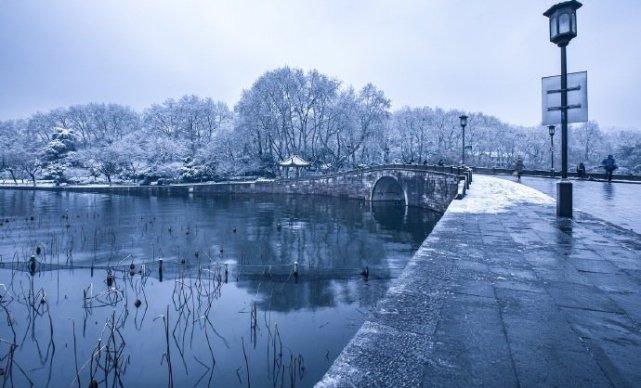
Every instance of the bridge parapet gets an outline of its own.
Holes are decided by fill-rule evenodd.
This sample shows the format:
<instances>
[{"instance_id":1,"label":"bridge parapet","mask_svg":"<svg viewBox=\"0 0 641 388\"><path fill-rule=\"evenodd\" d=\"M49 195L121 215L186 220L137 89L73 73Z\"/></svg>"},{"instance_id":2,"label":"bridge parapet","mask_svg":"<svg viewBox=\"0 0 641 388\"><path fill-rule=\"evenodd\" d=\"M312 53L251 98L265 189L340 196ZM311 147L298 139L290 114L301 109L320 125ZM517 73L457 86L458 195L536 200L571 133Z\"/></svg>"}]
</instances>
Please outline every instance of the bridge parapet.
<instances>
[{"instance_id":1,"label":"bridge parapet","mask_svg":"<svg viewBox=\"0 0 641 388\"><path fill-rule=\"evenodd\" d=\"M379 171L385 171L400 170L407 171L430 172L450 175L453 176L461 176L470 170L468 167L462 166L417 165L412 164L391 164L387 165L383 165L361 168L353 170L335 172L328 174L306 176L295 178L279 179L279 181L303 181L313 179L328 178L361 172L364 173Z\"/></svg>"}]
</instances>

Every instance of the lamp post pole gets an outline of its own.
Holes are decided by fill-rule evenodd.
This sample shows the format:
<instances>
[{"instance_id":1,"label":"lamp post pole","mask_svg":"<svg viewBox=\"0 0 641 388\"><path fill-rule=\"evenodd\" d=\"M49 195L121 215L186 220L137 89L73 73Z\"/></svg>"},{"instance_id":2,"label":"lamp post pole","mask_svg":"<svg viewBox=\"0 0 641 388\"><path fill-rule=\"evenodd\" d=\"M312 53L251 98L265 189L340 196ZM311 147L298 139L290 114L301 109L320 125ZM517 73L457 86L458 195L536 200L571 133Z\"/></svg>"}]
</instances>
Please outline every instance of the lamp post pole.
<instances>
[{"instance_id":1,"label":"lamp post pole","mask_svg":"<svg viewBox=\"0 0 641 388\"><path fill-rule=\"evenodd\" d=\"M566 51L567 43L560 46L561 50L561 119L562 123L561 140L561 159L562 157L561 175L562 179L567 179L568 175L568 138L567 95L567 66Z\"/></svg>"},{"instance_id":2,"label":"lamp post pole","mask_svg":"<svg viewBox=\"0 0 641 388\"><path fill-rule=\"evenodd\" d=\"M462 130L462 140L461 159L461 165L465 165L465 128L467 124L468 116L466 115L462 115L458 118L460 119L460 123Z\"/></svg>"},{"instance_id":3,"label":"lamp post pole","mask_svg":"<svg viewBox=\"0 0 641 388\"><path fill-rule=\"evenodd\" d=\"M465 165L465 127L463 124L462 129L462 158L461 156L462 163L460 164Z\"/></svg>"},{"instance_id":4,"label":"lamp post pole","mask_svg":"<svg viewBox=\"0 0 641 388\"><path fill-rule=\"evenodd\" d=\"M551 144L550 142L551 165L551 171L553 177L555 172L554 169L554 144L555 126L553 125L548 126Z\"/></svg>"},{"instance_id":5,"label":"lamp post pole","mask_svg":"<svg viewBox=\"0 0 641 388\"><path fill-rule=\"evenodd\" d=\"M559 45L561 49L561 130L561 181L557 183L557 216L569 218L573 218L573 186L572 182L568 180L568 119L567 113L568 109L567 104L567 65L566 52L567 42Z\"/></svg>"},{"instance_id":6,"label":"lamp post pole","mask_svg":"<svg viewBox=\"0 0 641 388\"><path fill-rule=\"evenodd\" d=\"M549 27L550 41L560 47L561 51L561 85L560 89L561 97L561 106L555 108L560 110L561 116L561 174L562 180L557 183L557 216L571 218L573 211L573 190L572 183L567 179L568 175L568 104L567 67L566 48L569 43L577 34L576 10L583 5L577 0L568 0L554 5L542 14L549 18Z\"/></svg>"}]
</instances>

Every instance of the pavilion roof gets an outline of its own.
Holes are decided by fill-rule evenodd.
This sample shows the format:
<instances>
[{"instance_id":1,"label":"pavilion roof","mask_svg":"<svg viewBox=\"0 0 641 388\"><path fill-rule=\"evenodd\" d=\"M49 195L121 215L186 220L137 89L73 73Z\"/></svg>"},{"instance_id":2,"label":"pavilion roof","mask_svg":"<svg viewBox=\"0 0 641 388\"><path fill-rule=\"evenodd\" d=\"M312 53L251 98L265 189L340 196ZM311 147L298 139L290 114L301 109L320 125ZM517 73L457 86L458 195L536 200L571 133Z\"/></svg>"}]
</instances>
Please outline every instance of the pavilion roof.
<instances>
[{"instance_id":1,"label":"pavilion roof","mask_svg":"<svg viewBox=\"0 0 641 388\"><path fill-rule=\"evenodd\" d=\"M279 162L279 165L283 167L306 167L310 165L311 163L305 160L301 157L298 155L292 155L290 157Z\"/></svg>"}]
</instances>

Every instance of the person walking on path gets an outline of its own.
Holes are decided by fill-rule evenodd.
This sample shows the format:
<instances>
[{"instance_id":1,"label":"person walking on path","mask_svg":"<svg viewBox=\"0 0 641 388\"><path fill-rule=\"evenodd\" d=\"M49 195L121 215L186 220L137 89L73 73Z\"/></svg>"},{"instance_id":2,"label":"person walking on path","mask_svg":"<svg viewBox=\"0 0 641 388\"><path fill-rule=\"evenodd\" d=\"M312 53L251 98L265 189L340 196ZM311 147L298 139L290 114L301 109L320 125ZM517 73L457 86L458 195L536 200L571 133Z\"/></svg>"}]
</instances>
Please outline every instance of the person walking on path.
<instances>
[{"instance_id":1,"label":"person walking on path","mask_svg":"<svg viewBox=\"0 0 641 388\"><path fill-rule=\"evenodd\" d=\"M585 179L587 175L586 174L586 168L583 162L581 162L577 167L577 174L579 179Z\"/></svg>"},{"instance_id":2,"label":"person walking on path","mask_svg":"<svg viewBox=\"0 0 641 388\"><path fill-rule=\"evenodd\" d=\"M521 182L521 179L522 173L524 169L524 163L522 157L518 156L514 166L514 175L516 175L518 182Z\"/></svg>"},{"instance_id":3,"label":"person walking on path","mask_svg":"<svg viewBox=\"0 0 641 388\"><path fill-rule=\"evenodd\" d=\"M616 164L615 160L612 155L608 155L608 157L602 161L602 166L605 170L607 180L610 182L612 181L613 173L618 167Z\"/></svg>"}]
</instances>

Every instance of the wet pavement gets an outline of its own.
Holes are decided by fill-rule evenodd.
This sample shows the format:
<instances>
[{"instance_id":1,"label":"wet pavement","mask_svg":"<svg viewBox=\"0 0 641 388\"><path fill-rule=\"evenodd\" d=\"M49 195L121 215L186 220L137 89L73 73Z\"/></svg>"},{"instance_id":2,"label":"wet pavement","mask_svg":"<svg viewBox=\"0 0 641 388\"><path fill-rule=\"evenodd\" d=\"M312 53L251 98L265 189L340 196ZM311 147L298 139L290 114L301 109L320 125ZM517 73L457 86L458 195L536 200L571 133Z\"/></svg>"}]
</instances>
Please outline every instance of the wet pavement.
<instances>
[{"instance_id":1,"label":"wet pavement","mask_svg":"<svg viewBox=\"0 0 641 388\"><path fill-rule=\"evenodd\" d=\"M617 225L634 231L641 234L641 183L611 183L596 181L587 181L573 180L574 196L574 206L578 209ZM556 187L557 179L537 177L522 177L522 183L554 197L556 196Z\"/></svg>"},{"instance_id":2,"label":"wet pavement","mask_svg":"<svg viewBox=\"0 0 641 388\"><path fill-rule=\"evenodd\" d=\"M556 219L552 199L529 187L493 177L476 176L468 197L452 204L437 226L358 332L334 363L319 386L637 386L641 384L641 240L637 234L581 212L572 220Z\"/></svg>"}]
</instances>

